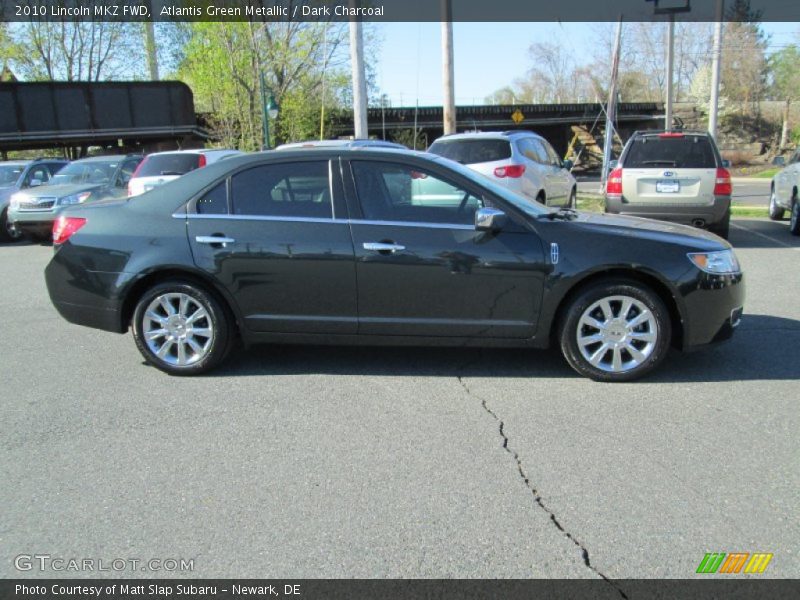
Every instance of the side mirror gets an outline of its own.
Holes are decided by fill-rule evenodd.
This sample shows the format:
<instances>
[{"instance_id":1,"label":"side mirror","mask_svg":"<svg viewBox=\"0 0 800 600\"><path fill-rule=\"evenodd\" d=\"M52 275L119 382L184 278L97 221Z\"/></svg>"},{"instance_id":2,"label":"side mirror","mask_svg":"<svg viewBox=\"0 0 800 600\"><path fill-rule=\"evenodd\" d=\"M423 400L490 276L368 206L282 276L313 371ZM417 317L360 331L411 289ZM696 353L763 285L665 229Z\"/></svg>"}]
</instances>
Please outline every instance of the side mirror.
<instances>
[{"instance_id":1,"label":"side mirror","mask_svg":"<svg viewBox=\"0 0 800 600\"><path fill-rule=\"evenodd\" d=\"M566 170L571 171L574 165L573 161L568 159L566 159L562 161L561 167Z\"/></svg>"},{"instance_id":2,"label":"side mirror","mask_svg":"<svg viewBox=\"0 0 800 600\"><path fill-rule=\"evenodd\" d=\"M780 156L775 156L772 161L772 165L775 166L780 167L784 167L786 163L785 158L786 157Z\"/></svg>"},{"instance_id":3,"label":"side mirror","mask_svg":"<svg viewBox=\"0 0 800 600\"><path fill-rule=\"evenodd\" d=\"M727 169L731 167L731 161L727 159L723 159L722 162L722 167Z\"/></svg>"},{"instance_id":4,"label":"side mirror","mask_svg":"<svg viewBox=\"0 0 800 600\"><path fill-rule=\"evenodd\" d=\"M475 214L475 229L478 231L484 231L495 232L500 230L506 224L508 217L503 211L492 208L480 208Z\"/></svg>"},{"instance_id":5,"label":"side mirror","mask_svg":"<svg viewBox=\"0 0 800 600\"><path fill-rule=\"evenodd\" d=\"M42 180L37 178L34 178L30 180L30 187L37 187L42 185L43 181Z\"/></svg>"}]
</instances>

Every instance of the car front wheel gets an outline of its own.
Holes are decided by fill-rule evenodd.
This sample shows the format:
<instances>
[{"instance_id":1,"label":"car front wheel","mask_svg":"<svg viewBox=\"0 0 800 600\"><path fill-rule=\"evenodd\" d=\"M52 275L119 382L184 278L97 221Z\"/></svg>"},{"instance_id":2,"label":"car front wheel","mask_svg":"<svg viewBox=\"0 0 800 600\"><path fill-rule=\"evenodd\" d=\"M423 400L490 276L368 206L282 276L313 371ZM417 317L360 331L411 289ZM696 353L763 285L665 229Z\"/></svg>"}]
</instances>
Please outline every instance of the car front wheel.
<instances>
[{"instance_id":1,"label":"car front wheel","mask_svg":"<svg viewBox=\"0 0 800 600\"><path fill-rule=\"evenodd\" d=\"M792 205L790 221L790 232L796 236L800 235L800 200L795 199Z\"/></svg>"},{"instance_id":2,"label":"car front wheel","mask_svg":"<svg viewBox=\"0 0 800 600\"><path fill-rule=\"evenodd\" d=\"M15 242L21 239L23 235L20 229L10 221L8 219L8 208L5 208L0 215L0 241L7 242Z\"/></svg>"},{"instance_id":3,"label":"car front wheel","mask_svg":"<svg viewBox=\"0 0 800 600\"><path fill-rule=\"evenodd\" d=\"M778 221L784 219L784 209L780 207L777 203L776 195L774 189L771 192L768 211L769 217L772 220Z\"/></svg>"},{"instance_id":4,"label":"car front wheel","mask_svg":"<svg viewBox=\"0 0 800 600\"><path fill-rule=\"evenodd\" d=\"M174 375L194 375L206 372L218 366L228 354L233 336L231 322L221 303L204 289L190 282L167 282L156 285L145 293L137 303L133 317L133 333L136 345L146 361L161 370Z\"/></svg>"},{"instance_id":5,"label":"car front wheel","mask_svg":"<svg viewBox=\"0 0 800 600\"><path fill-rule=\"evenodd\" d=\"M598 283L586 289L575 297L568 306L562 320L559 337L562 351L568 363L579 373L597 381L613 382L634 380L648 373L661 363L668 352L671 335L671 327L669 313L663 302L651 289L637 282L619 280Z\"/></svg>"}]
</instances>

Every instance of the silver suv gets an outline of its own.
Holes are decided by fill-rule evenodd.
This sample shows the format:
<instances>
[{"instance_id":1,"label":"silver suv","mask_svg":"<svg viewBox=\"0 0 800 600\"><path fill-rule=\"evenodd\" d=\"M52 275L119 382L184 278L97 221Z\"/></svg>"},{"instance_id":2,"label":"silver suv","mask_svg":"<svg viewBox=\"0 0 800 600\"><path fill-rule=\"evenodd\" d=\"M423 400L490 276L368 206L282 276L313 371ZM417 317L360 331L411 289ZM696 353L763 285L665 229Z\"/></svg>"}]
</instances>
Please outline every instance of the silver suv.
<instances>
[{"instance_id":1,"label":"silver suv","mask_svg":"<svg viewBox=\"0 0 800 600\"><path fill-rule=\"evenodd\" d=\"M53 175L66 165L68 161L57 158L40 158L33 160L20 160L0 162L0 241L7 242L16 241L22 237L22 233L7 216L11 197L19 191L39 186L47 183Z\"/></svg>"},{"instance_id":2,"label":"silver suv","mask_svg":"<svg viewBox=\"0 0 800 600\"><path fill-rule=\"evenodd\" d=\"M605 194L605 210L609 213L639 216L687 224L706 228L727 240L729 230L732 184L727 161L722 160L713 139L707 132L681 131L647 131L634 133L626 144L618 161L608 176Z\"/></svg>"},{"instance_id":3,"label":"silver suv","mask_svg":"<svg viewBox=\"0 0 800 600\"><path fill-rule=\"evenodd\" d=\"M548 142L540 136L528 131L508 131L503 132L468 133L448 135L438 139L429 147L428 152L457 161L490 178L494 181L532 200L546 205L574 207L576 202L576 181L570 172L572 161L563 161Z\"/></svg>"}]
</instances>

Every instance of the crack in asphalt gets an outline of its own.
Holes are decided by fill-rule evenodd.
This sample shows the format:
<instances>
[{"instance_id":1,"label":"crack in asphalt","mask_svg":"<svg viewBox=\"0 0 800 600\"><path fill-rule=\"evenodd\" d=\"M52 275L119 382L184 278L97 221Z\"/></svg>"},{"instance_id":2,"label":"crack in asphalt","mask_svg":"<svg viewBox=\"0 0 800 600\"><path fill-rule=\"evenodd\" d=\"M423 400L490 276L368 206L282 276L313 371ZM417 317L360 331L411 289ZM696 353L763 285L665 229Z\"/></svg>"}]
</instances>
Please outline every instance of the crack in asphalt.
<instances>
[{"instance_id":1,"label":"crack in asphalt","mask_svg":"<svg viewBox=\"0 0 800 600\"><path fill-rule=\"evenodd\" d=\"M456 375L459 383L469 396L481 401L482 408L499 424L499 433L503 440L502 448L514 458L519 475L533 496L536 505L547 513L553 525L569 540L578 548L585 566L609 584L614 587L621 597L628 600L628 596L624 592L615 582L591 563L588 549L570 532L561 524L556 515L544 502L541 495L531 481L525 471L519 454L509 446L510 439L505 432L505 423L492 408L488 406L486 399L472 392L462 375ZM466 364L461 371L467 368Z\"/></svg>"}]
</instances>

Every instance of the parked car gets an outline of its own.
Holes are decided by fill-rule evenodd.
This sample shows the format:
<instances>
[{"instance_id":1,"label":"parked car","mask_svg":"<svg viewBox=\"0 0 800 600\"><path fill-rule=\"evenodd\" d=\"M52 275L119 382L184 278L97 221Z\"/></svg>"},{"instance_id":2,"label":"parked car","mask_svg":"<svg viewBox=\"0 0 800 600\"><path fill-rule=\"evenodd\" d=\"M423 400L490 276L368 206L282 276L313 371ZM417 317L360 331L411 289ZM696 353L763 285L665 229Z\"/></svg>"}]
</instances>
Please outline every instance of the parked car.
<instances>
[{"instance_id":1,"label":"parked car","mask_svg":"<svg viewBox=\"0 0 800 600\"><path fill-rule=\"evenodd\" d=\"M569 161L563 161L548 142L540 136L528 131L508 131L455 134L439 138L430 147L428 151L468 166L513 191L521 194L544 205L576 207L576 181L570 172L573 164Z\"/></svg>"},{"instance_id":2,"label":"parked car","mask_svg":"<svg viewBox=\"0 0 800 600\"><path fill-rule=\"evenodd\" d=\"M49 239L54 221L64 209L87 202L107 199L120 198L126 196L126 186L132 174L142 159L142 155L129 155L125 156L104 156L80 159L69 164L52 177L47 185L19 192L11 196L8 215L15 228L38 239Z\"/></svg>"},{"instance_id":3,"label":"parked car","mask_svg":"<svg viewBox=\"0 0 800 600\"><path fill-rule=\"evenodd\" d=\"M39 158L34 160L26 160L8 161L0 163L0 241L7 242L16 241L22 237L22 232L14 226L8 218L8 211L11 196L22 190L46 184L50 178L69 162L58 158Z\"/></svg>"},{"instance_id":4,"label":"parked car","mask_svg":"<svg viewBox=\"0 0 800 600\"><path fill-rule=\"evenodd\" d=\"M132 326L135 343L147 362L168 373L188 376L218 367L239 337L245 343L298 343L534 347L560 346L569 364L582 375L609 382L641 377L662 362L671 344L685 350L728 339L740 321L744 298L743 276L731 246L716 236L688 227L649 220L548 208L530 201L468 168L426 153L376 149L312 149L252 154L219 161L127 203L77 206L61 217L54 228L54 255L44 272L50 296L61 316L74 323L124 334Z\"/></svg>"},{"instance_id":5,"label":"parked car","mask_svg":"<svg viewBox=\"0 0 800 600\"><path fill-rule=\"evenodd\" d=\"M780 220L784 218L785 210L790 212L790 230L793 235L800 235L800 201L798 201L798 191L800 187L800 147L790 157L787 164L781 156L779 161L772 161L783 168L773 177L771 184L771 193L769 207L769 215L772 220Z\"/></svg>"},{"instance_id":6,"label":"parked car","mask_svg":"<svg viewBox=\"0 0 800 600\"><path fill-rule=\"evenodd\" d=\"M200 168L224 158L234 155L243 154L239 151L228 149L195 149L191 150L172 151L153 153L146 156L132 176L128 184L128 196L136 196L177 178L195 169Z\"/></svg>"},{"instance_id":7,"label":"parked car","mask_svg":"<svg viewBox=\"0 0 800 600\"><path fill-rule=\"evenodd\" d=\"M727 161L723 161L713 139L707 132L691 131L659 131L635 132L625 145L617 163L608 176L605 194L605 210L610 213L653 218L706 228L727 240L729 231L732 184Z\"/></svg>"},{"instance_id":8,"label":"parked car","mask_svg":"<svg viewBox=\"0 0 800 600\"><path fill-rule=\"evenodd\" d=\"M400 144L383 140L371 139L355 139L353 140L312 140L300 142L295 142L279 145L276 150L298 149L309 148L391 148L401 150L407 150L408 148Z\"/></svg>"}]
</instances>

